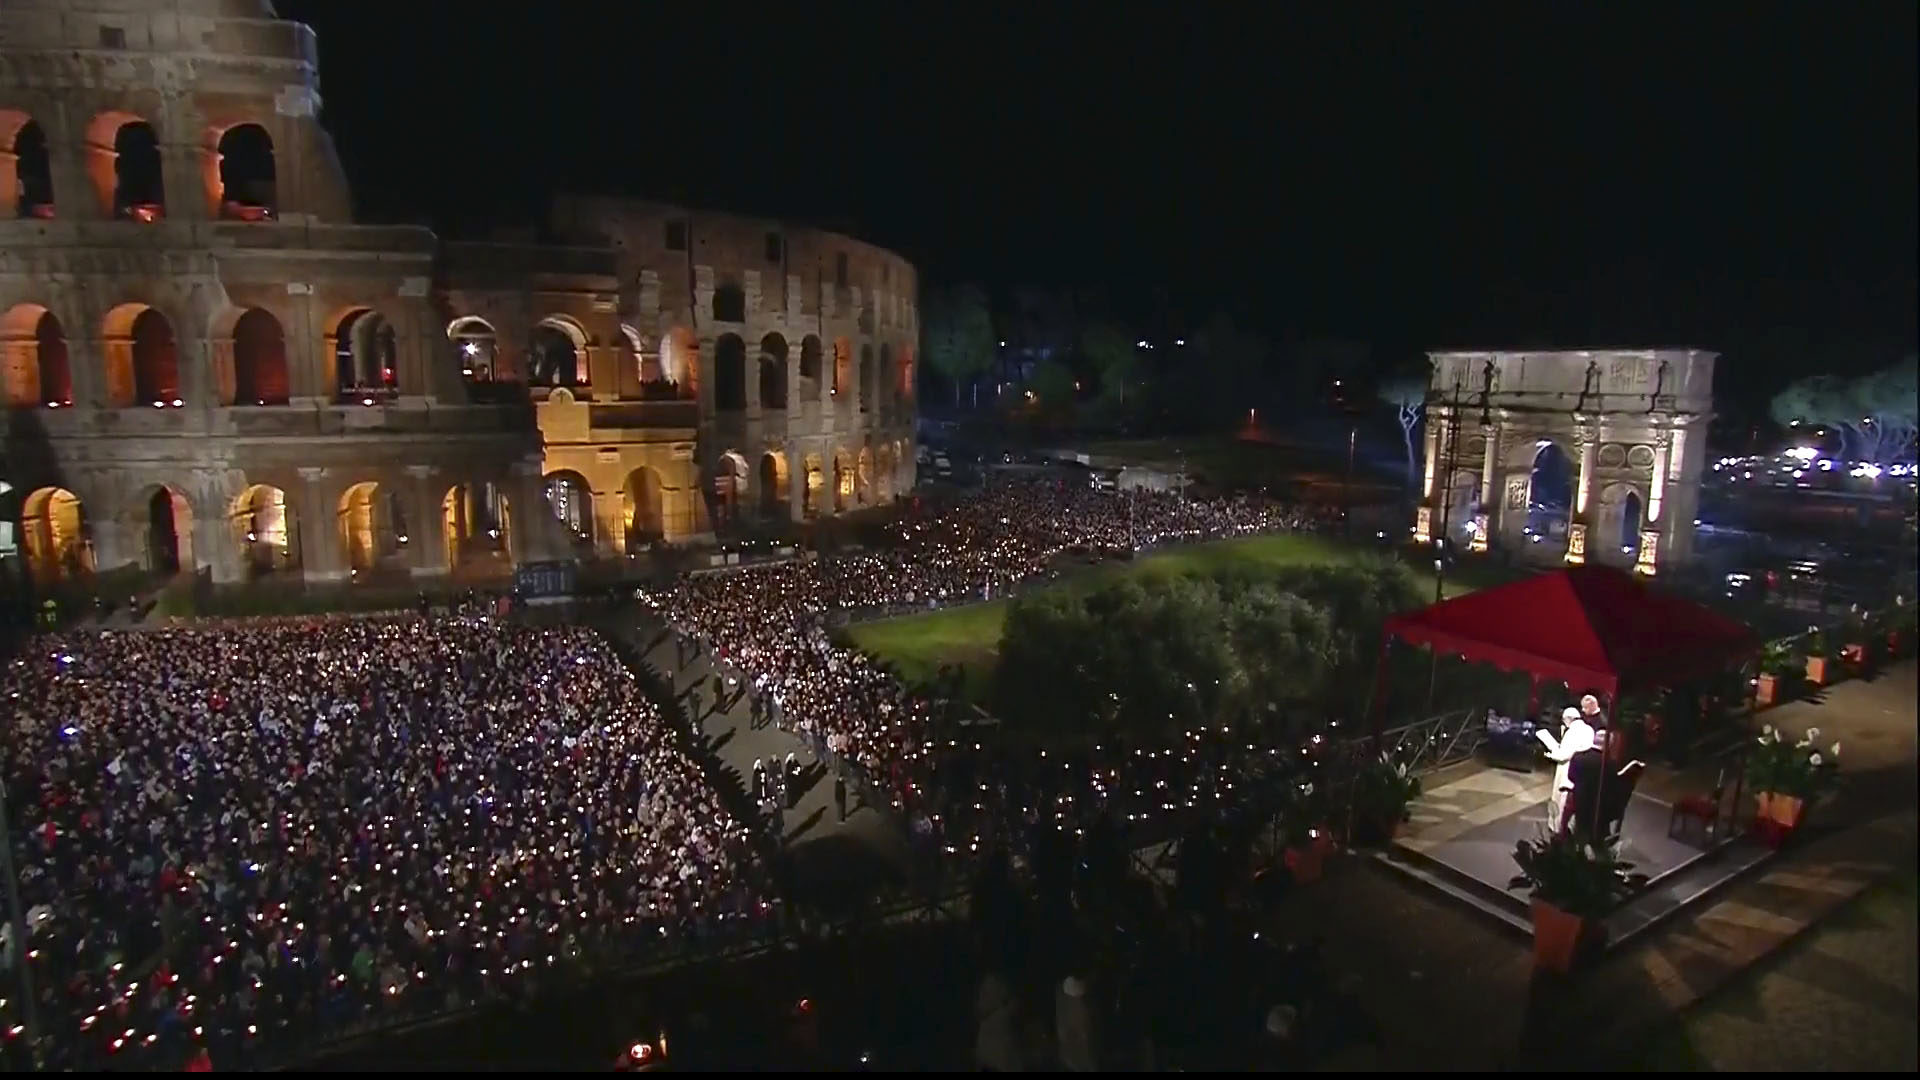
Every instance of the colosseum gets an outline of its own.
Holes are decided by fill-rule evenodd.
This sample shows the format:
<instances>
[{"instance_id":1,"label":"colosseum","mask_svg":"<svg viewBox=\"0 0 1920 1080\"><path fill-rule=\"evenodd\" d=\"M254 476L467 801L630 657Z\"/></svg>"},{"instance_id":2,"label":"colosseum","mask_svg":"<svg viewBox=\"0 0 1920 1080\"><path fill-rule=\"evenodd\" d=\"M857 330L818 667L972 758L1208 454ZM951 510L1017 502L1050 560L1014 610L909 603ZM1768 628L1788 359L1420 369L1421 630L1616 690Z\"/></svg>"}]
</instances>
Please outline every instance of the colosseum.
<instances>
[{"instance_id":1,"label":"colosseum","mask_svg":"<svg viewBox=\"0 0 1920 1080\"><path fill-rule=\"evenodd\" d=\"M758 522L799 520L887 501L914 484L915 269L897 256L845 236L770 221L629 200L560 196L539 236L444 243L426 228L355 223L348 184L320 118L317 41L309 27L278 19L267 0L7 0L0 8L0 196L18 212L0 224L0 343L4 348L6 522L26 571L44 583L130 566L162 576L193 570L214 581L378 582L442 575L487 577L524 561L616 559L658 543L697 543Z\"/></svg>"}]
</instances>

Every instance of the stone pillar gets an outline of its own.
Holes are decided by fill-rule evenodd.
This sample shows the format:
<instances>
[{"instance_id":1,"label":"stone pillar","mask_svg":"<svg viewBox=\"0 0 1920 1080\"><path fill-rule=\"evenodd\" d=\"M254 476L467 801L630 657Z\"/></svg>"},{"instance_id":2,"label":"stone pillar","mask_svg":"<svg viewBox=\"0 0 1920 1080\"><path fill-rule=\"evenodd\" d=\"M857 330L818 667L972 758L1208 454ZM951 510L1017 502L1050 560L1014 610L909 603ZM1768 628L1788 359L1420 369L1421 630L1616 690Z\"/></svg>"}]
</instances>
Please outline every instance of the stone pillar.
<instances>
[{"instance_id":1,"label":"stone pillar","mask_svg":"<svg viewBox=\"0 0 1920 1080\"><path fill-rule=\"evenodd\" d=\"M134 529L118 516L104 514L87 517L93 563L96 572L110 570L129 564L144 564L143 553L137 550L137 537Z\"/></svg>"},{"instance_id":2,"label":"stone pillar","mask_svg":"<svg viewBox=\"0 0 1920 1080\"><path fill-rule=\"evenodd\" d=\"M1426 429L1423 437L1425 457L1422 476L1422 485L1416 511L1414 537L1416 544L1423 545L1431 544L1437 522L1436 509L1436 482L1441 456L1443 427L1445 423L1441 408L1429 407L1426 418Z\"/></svg>"},{"instance_id":3,"label":"stone pillar","mask_svg":"<svg viewBox=\"0 0 1920 1080\"><path fill-rule=\"evenodd\" d=\"M1504 500L1504 492L1496 487L1498 479L1497 468L1500 452L1499 428L1492 424L1483 424L1481 428L1484 444L1480 489L1480 508L1475 516L1473 533L1469 547L1470 551L1480 553L1487 551L1490 545L1490 535Z\"/></svg>"},{"instance_id":4,"label":"stone pillar","mask_svg":"<svg viewBox=\"0 0 1920 1080\"><path fill-rule=\"evenodd\" d=\"M340 532L334 486L325 468L308 466L297 469L302 482L295 514L300 563L304 578L310 582L338 582L347 579L348 573Z\"/></svg>"},{"instance_id":5,"label":"stone pillar","mask_svg":"<svg viewBox=\"0 0 1920 1080\"><path fill-rule=\"evenodd\" d=\"M15 211L21 194L18 176L18 156L10 149L0 149L0 212L10 217Z\"/></svg>"},{"instance_id":6,"label":"stone pillar","mask_svg":"<svg viewBox=\"0 0 1920 1080\"><path fill-rule=\"evenodd\" d=\"M515 564L561 558L567 550L558 537L560 525L546 508L542 490L541 461L537 458L517 461L512 465L505 486L511 517L511 556Z\"/></svg>"},{"instance_id":7,"label":"stone pillar","mask_svg":"<svg viewBox=\"0 0 1920 1080\"><path fill-rule=\"evenodd\" d=\"M1568 529L1568 544L1564 559L1568 564L1579 565L1586 561L1588 532L1587 510L1594 478L1594 470L1598 441L1598 429L1586 418L1578 418L1576 429L1576 436L1578 451L1577 469L1574 487L1572 514Z\"/></svg>"},{"instance_id":8,"label":"stone pillar","mask_svg":"<svg viewBox=\"0 0 1920 1080\"><path fill-rule=\"evenodd\" d=\"M437 491L433 479L433 466L416 464L404 466L404 472L408 478L409 530L405 542L407 566L410 576L417 578L443 576L449 572L442 507L443 492Z\"/></svg>"},{"instance_id":9,"label":"stone pillar","mask_svg":"<svg viewBox=\"0 0 1920 1080\"><path fill-rule=\"evenodd\" d=\"M787 506L789 519L794 522L804 521L804 502L807 464L804 446L800 442L791 440L786 445L785 453L788 463L788 493Z\"/></svg>"}]
</instances>

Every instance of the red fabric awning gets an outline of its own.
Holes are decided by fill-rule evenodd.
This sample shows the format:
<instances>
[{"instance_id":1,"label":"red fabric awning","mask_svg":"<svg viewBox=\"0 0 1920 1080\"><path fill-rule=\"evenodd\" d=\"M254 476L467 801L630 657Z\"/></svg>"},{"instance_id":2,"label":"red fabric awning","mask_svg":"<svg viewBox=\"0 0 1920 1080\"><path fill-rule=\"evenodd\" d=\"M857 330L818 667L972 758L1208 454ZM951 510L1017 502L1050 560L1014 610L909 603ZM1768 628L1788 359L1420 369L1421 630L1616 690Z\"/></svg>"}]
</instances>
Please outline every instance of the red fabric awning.
<instances>
[{"instance_id":1,"label":"red fabric awning","mask_svg":"<svg viewBox=\"0 0 1920 1080\"><path fill-rule=\"evenodd\" d=\"M1651 689L1711 674L1754 653L1760 644L1748 627L1690 601L1650 588L1631 573L1602 566L1571 567L1458 597L1419 611L1390 617L1385 626L1388 637L1546 679L1564 681L1576 689L1596 688L1616 697L1622 689Z\"/></svg>"}]
</instances>

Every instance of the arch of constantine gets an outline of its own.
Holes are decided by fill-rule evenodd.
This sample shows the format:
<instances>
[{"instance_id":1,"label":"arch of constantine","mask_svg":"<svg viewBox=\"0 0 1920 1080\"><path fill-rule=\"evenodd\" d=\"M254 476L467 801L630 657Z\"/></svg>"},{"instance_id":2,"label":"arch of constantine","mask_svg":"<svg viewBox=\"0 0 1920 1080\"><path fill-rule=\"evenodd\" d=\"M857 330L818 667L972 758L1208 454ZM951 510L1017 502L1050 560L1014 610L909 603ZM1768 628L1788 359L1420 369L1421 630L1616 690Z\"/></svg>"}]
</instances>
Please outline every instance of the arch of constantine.
<instances>
[{"instance_id":1,"label":"arch of constantine","mask_svg":"<svg viewBox=\"0 0 1920 1080\"><path fill-rule=\"evenodd\" d=\"M1419 544L1442 539L1482 552L1498 546L1526 560L1623 565L1648 575L1691 557L1717 354L1694 349L1561 351L1452 351L1431 353L1432 375L1427 399L1424 478L1414 531ZM1550 492L1556 473L1563 473L1559 493Z\"/></svg>"}]
</instances>

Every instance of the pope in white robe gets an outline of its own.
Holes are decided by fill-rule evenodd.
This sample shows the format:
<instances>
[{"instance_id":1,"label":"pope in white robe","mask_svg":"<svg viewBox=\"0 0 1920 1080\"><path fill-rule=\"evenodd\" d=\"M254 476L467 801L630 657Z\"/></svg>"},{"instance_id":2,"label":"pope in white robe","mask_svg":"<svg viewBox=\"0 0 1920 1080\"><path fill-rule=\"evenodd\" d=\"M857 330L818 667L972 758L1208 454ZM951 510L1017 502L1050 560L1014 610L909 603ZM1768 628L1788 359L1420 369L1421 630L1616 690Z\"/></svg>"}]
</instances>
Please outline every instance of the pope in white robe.
<instances>
[{"instance_id":1,"label":"pope in white robe","mask_svg":"<svg viewBox=\"0 0 1920 1080\"><path fill-rule=\"evenodd\" d=\"M1538 733L1547 750L1549 759L1556 763L1548 805L1548 827L1556 833L1561 827L1567 801L1573 789L1569 765L1576 754L1595 747L1594 729L1585 719L1580 709L1569 707L1564 710L1562 716L1564 723L1562 734L1557 741L1545 730Z\"/></svg>"}]
</instances>

